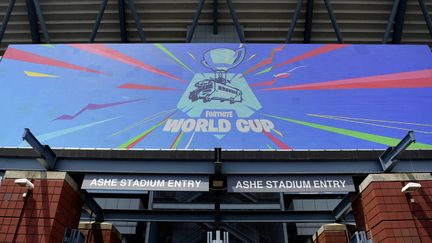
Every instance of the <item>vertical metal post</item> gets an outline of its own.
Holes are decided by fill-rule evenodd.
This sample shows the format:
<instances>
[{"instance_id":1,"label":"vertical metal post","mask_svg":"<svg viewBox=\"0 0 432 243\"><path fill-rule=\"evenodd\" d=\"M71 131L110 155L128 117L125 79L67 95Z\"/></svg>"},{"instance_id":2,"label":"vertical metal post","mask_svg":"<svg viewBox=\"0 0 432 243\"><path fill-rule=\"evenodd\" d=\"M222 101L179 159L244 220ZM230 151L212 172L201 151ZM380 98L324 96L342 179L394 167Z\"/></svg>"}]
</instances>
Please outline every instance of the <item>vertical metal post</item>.
<instances>
[{"instance_id":1,"label":"vertical metal post","mask_svg":"<svg viewBox=\"0 0 432 243\"><path fill-rule=\"evenodd\" d=\"M193 20L192 24L187 34L186 43L191 43L196 27L201 13L204 6L205 0L200 0L200 2L197 9L196 10Z\"/></svg>"},{"instance_id":2,"label":"vertical metal post","mask_svg":"<svg viewBox=\"0 0 432 243\"><path fill-rule=\"evenodd\" d=\"M231 16L233 20L237 33L241 43L245 43L245 40L244 35L239 22L235 9L232 3L232 0L227 0L227 5L230 11Z\"/></svg>"},{"instance_id":3,"label":"vertical metal post","mask_svg":"<svg viewBox=\"0 0 432 243\"><path fill-rule=\"evenodd\" d=\"M334 29L339 43L343 43L343 39L341 34L339 26L338 26L336 18L330 0L324 0L326 8L332 24L333 28Z\"/></svg>"},{"instance_id":4,"label":"vertical metal post","mask_svg":"<svg viewBox=\"0 0 432 243\"><path fill-rule=\"evenodd\" d=\"M427 5L426 7L424 0L418 0L419 2L419 4L426 22L431 38L432 36L432 21L427 9Z\"/></svg>"},{"instance_id":5,"label":"vertical metal post","mask_svg":"<svg viewBox=\"0 0 432 243\"><path fill-rule=\"evenodd\" d=\"M385 32L384 36L383 43L384 44L388 43L388 40L393 23L394 20L398 9L400 0L394 0L390 16L389 17Z\"/></svg>"},{"instance_id":6,"label":"vertical metal post","mask_svg":"<svg viewBox=\"0 0 432 243\"><path fill-rule=\"evenodd\" d=\"M2 24L0 30L0 43L1 43L5 32L10 18L12 12L15 4L16 0L9 0L9 4L4 17L3 16Z\"/></svg>"},{"instance_id":7,"label":"vertical metal post","mask_svg":"<svg viewBox=\"0 0 432 243\"><path fill-rule=\"evenodd\" d=\"M216 35L218 34L218 0L213 0L213 34Z\"/></svg>"},{"instance_id":8,"label":"vertical metal post","mask_svg":"<svg viewBox=\"0 0 432 243\"><path fill-rule=\"evenodd\" d=\"M146 225L145 239L145 243L149 243L151 227L152 227L152 223L151 222L147 222ZM153 191L149 191L148 194L148 207L146 207L150 210L153 209L153 203L154 193Z\"/></svg>"},{"instance_id":9,"label":"vertical metal post","mask_svg":"<svg viewBox=\"0 0 432 243\"><path fill-rule=\"evenodd\" d=\"M101 21L103 17L106 6L107 6L108 0L101 0L101 2L99 10L97 16L96 21L93 27L90 37L89 42L92 43L94 42L97 32L100 26Z\"/></svg>"},{"instance_id":10,"label":"vertical metal post","mask_svg":"<svg viewBox=\"0 0 432 243\"><path fill-rule=\"evenodd\" d=\"M36 12L35 7L32 0L26 0L27 11L29 24L30 29L32 38L32 43L35 44L39 44L40 42L40 37L38 23L38 19L35 13Z\"/></svg>"},{"instance_id":11,"label":"vertical metal post","mask_svg":"<svg viewBox=\"0 0 432 243\"><path fill-rule=\"evenodd\" d=\"M45 43L50 43L50 41L47 29L42 13L39 2L39 0L33 0L33 3L35 8L36 14L38 18L40 27L42 31L45 41Z\"/></svg>"},{"instance_id":12,"label":"vertical metal post","mask_svg":"<svg viewBox=\"0 0 432 243\"><path fill-rule=\"evenodd\" d=\"M119 21L120 28L120 32L121 42L123 43L127 43L127 33L126 20L125 11L124 0L118 0Z\"/></svg>"},{"instance_id":13,"label":"vertical metal post","mask_svg":"<svg viewBox=\"0 0 432 243\"><path fill-rule=\"evenodd\" d=\"M407 4L406 0L402 0L399 4L396 16L394 28L393 33L392 43L395 44L400 44L401 42L403 28Z\"/></svg>"},{"instance_id":14,"label":"vertical metal post","mask_svg":"<svg viewBox=\"0 0 432 243\"><path fill-rule=\"evenodd\" d=\"M304 39L304 43L310 43L311 41L312 22L313 18L313 0L307 0L306 14L305 21Z\"/></svg>"},{"instance_id":15,"label":"vertical metal post","mask_svg":"<svg viewBox=\"0 0 432 243\"><path fill-rule=\"evenodd\" d=\"M282 223L284 238L284 243L288 243L289 237L287 227L287 223ZM280 193L280 199L281 211L285 211L285 210L284 194Z\"/></svg>"},{"instance_id":16,"label":"vertical metal post","mask_svg":"<svg viewBox=\"0 0 432 243\"><path fill-rule=\"evenodd\" d=\"M131 12L134 18L134 21L140 38L141 42L145 43L146 41L146 40L141 23L141 21L137 13L135 2L135 0L130 0L128 1Z\"/></svg>"},{"instance_id":17,"label":"vertical metal post","mask_svg":"<svg viewBox=\"0 0 432 243\"><path fill-rule=\"evenodd\" d=\"M285 43L289 43L291 41L292 37L293 34L295 29L298 18L301 11L302 3L303 5L303 0L297 0L297 4L296 9L293 16L291 21L291 25Z\"/></svg>"}]
</instances>

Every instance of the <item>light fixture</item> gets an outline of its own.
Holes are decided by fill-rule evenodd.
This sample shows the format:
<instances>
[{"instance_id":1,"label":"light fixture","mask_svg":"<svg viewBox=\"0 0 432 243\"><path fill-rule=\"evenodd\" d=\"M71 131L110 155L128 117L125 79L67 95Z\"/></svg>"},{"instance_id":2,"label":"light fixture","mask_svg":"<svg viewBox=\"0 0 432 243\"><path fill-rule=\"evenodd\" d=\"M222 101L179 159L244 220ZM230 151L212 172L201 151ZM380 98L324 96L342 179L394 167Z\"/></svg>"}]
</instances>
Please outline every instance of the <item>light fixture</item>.
<instances>
[{"instance_id":1,"label":"light fixture","mask_svg":"<svg viewBox=\"0 0 432 243\"><path fill-rule=\"evenodd\" d=\"M407 193L411 193L419 189L420 187L421 189L421 184L413 182L410 182L406 184L401 190L401 192Z\"/></svg>"},{"instance_id":2,"label":"light fixture","mask_svg":"<svg viewBox=\"0 0 432 243\"><path fill-rule=\"evenodd\" d=\"M22 179L17 179L14 181L16 185L20 186L21 187L25 187L30 190L33 190L34 189L34 185L31 181L26 178L20 178Z\"/></svg>"}]
</instances>

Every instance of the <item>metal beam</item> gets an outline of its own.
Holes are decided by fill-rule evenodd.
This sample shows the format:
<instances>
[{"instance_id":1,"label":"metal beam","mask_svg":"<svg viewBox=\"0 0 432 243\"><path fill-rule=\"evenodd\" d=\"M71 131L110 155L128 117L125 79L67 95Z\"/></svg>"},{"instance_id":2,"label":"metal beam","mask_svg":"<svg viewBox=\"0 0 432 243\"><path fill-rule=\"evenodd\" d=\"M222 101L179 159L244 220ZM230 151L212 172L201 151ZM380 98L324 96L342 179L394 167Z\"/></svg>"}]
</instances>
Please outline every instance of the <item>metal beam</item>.
<instances>
[{"instance_id":1,"label":"metal beam","mask_svg":"<svg viewBox=\"0 0 432 243\"><path fill-rule=\"evenodd\" d=\"M12 12L15 4L16 0L9 0L9 2L4 18L3 16L2 24L0 30L0 43L1 43L5 32L10 18Z\"/></svg>"},{"instance_id":2,"label":"metal beam","mask_svg":"<svg viewBox=\"0 0 432 243\"><path fill-rule=\"evenodd\" d=\"M402 0L399 4L396 16L394 27L392 40L392 44L400 44L401 42L402 34L404 23L406 12L407 4L406 0Z\"/></svg>"},{"instance_id":3,"label":"metal beam","mask_svg":"<svg viewBox=\"0 0 432 243\"><path fill-rule=\"evenodd\" d=\"M191 26L188 31L186 41L186 43L191 43L196 27L200 16L205 3L205 0L200 0L200 1L196 10L194 16Z\"/></svg>"},{"instance_id":4,"label":"metal beam","mask_svg":"<svg viewBox=\"0 0 432 243\"><path fill-rule=\"evenodd\" d=\"M103 210L99 205L93 198L93 197L84 191L84 197L83 204L92 212L96 215L95 221L98 222L103 222L104 220L104 214Z\"/></svg>"},{"instance_id":5,"label":"metal beam","mask_svg":"<svg viewBox=\"0 0 432 243\"><path fill-rule=\"evenodd\" d=\"M260 203L220 203L220 210L280 210L281 208L280 204L274 203L268 203L264 204ZM153 203L153 209L160 209L169 210L176 209L181 210L179 209L188 210L215 210L215 205L211 203Z\"/></svg>"},{"instance_id":6,"label":"metal beam","mask_svg":"<svg viewBox=\"0 0 432 243\"><path fill-rule=\"evenodd\" d=\"M191 162L186 160L178 161L144 160L97 159L73 159L57 158L55 170L76 173L120 173L143 174L195 174L208 175L213 174L214 166L214 162L202 161L197 161ZM339 160L319 161L315 160L309 161L286 161L276 162L263 160L259 162L255 161L251 162L224 162L223 173L226 175L241 174L260 175L289 174L307 175L310 174L339 174L366 175L372 173L382 173L383 170L379 160ZM37 160L37 155L30 157L1 157L0 170L46 170ZM406 172L411 173L429 172L432 171L432 158L414 158L400 159L400 163L398 163L392 171L402 173Z\"/></svg>"},{"instance_id":7,"label":"metal beam","mask_svg":"<svg viewBox=\"0 0 432 243\"><path fill-rule=\"evenodd\" d=\"M218 34L218 0L213 0L213 34L216 35Z\"/></svg>"},{"instance_id":8,"label":"metal beam","mask_svg":"<svg viewBox=\"0 0 432 243\"><path fill-rule=\"evenodd\" d=\"M399 144L394 147L389 147L379 158L382 168L384 172L389 172L396 166L398 162L395 158L402 152L411 144L416 141L415 140L414 133L413 131L409 131L407 135L399 142Z\"/></svg>"},{"instance_id":9,"label":"metal beam","mask_svg":"<svg viewBox=\"0 0 432 243\"><path fill-rule=\"evenodd\" d=\"M243 211L235 210L233 211L221 211L220 219L222 223L232 223L236 222L243 223L264 222L281 223L285 222L290 223L307 223L311 222L318 223L329 223L334 222L334 216L331 211L283 211L285 212L268 210L252 211ZM180 222L211 223L215 223L214 210L154 210L104 210L104 219L107 221L124 221L147 222Z\"/></svg>"},{"instance_id":10,"label":"metal beam","mask_svg":"<svg viewBox=\"0 0 432 243\"><path fill-rule=\"evenodd\" d=\"M94 41L102 19L108 2L108 0L101 0L101 2L99 10L97 16L96 21L93 27L89 40L90 43L93 43Z\"/></svg>"},{"instance_id":11,"label":"metal beam","mask_svg":"<svg viewBox=\"0 0 432 243\"><path fill-rule=\"evenodd\" d=\"M241 43L245 43L245 38L238 19L235 9L232 3L232 0L226 0L228 8L229 8L230 14L236 29L239 39Z\"/></svg>"},{"instance_id":12,"label":"metal beam","mask_svg":"<svg viewBox=\"0 0 432 243\"><path fill-rule=\"evenodd\" d=\"M33 0L33 3L35 8L35 12L38 18L40 27L44 37L45 43L50 43L50 40L47 29L41 9L40 5L39 0Z\"/></svg>"},{"instance_id":13,"label":"metal beam","mask_svg":"<svg viewBox=\"0 0 432 243\"><path fill-rule=\"evenodd\" d=\"M335 219L336 222L340 222L349 211L351 208L351 197L353 194L354 193L349 193L345 195L345 196L334 209L333 212Z\"/></svg>"},{"instance_id":14,"label":"metal beam","mask_svg":"<svg viewBox=\"0 0 432 243\"><path fill-rule=\"evenodd\" d=\"M304 39L304 43L310 43L311 41L312 22L313 18L313 0L307 0L306 14L305 21Z\"/></svg>"},{"instance_id":15,"label":"metal beam","mask_svg":"<svg viewBox=\"0 0 432 243\"><path fill-rule=\"evenodd\" d=\"M131 12L132 15L134 19L135 25L137 29L138 34L142 43L145 43L146 41L145 35L142 27L140 18L137 12L135 1L136 0L128 0L129 5Z\"/></svg>"},{"instance_id":16,"label":"metal beam","mask_svg":"<svg viewBox=\"0 0 432 243\"><path fill-rule=\"evenodd\" d=\"M51 149L48 145L42 145L37 139L31 132L30 129L26 128L25 127L25 131L22 137L24 139L23 140L27 141L38 154L40 157L39 161L46 170L51 170L55 168L57 157L56 155Z\"/></svg>"},{"instance_id":17,"label":"metal beam","mask_svg":"<svg viewBox=\"0 0 432 243\"><path fill-rule=\"evenodd\" d=\"M419 2L420 7L422 11L425 21L429 31L431 38L432 36L432 20L428 12L427 7L424 1L425 0L418 0Z\"/></svg>"},{"instance_id":18,"label":"metal beam","mask_svg":"<svg viewBox=\"0 0 432 243\"><path fill-rule=\"evenodd\" d=\"M393 3L392 9L388 20L384 36L383 43L384 44L388 43L388 37L389 39L391 29L393 25L393 22L395 18L397 13L397 8L398 10L400 0L394 0ZM406 0L401 0L404 1Z\"/></svg>"},{"instance_id":19,"label":"metal beam","mask_svg":"<svg viewBox=\"0 0 432 243\"><path fill-rule=\"evenodd\" d=\"M325 5L329 16L334 30L337 37L339 43L344 43L340 30L340 29L335 16L331 3L331 0L324 0Z\"/></svg>"},{"instance_id":20,"label":"metal beam","mask_svg":"<svg viewBox=\"0 0 432 243\"><path fill-rule=\"evenodd\" d=\"M303 5L303 0L297 0L297 3L295 11L291 21L291 24L288 33L285 43L287 43L291 42L292 37L297 23L298 18L300 14L302 5Z\"/></svg>"},{"instance_id":21,"label":"metal beam","mask_svg":"<svg viewBox=\"0 0 432 243\"><path fill-rule=\"evenodd\" d=\"M31 31L32 41L33 44L37 44L41 43L40 38L39 28L38 24L38 20L34 4L32 0L26 0L27 11L30 30Z\"/></svg>"},{"instance_id":22,"label":"metal beam","mask_svg":"<svg viewBox=\"0 0 432 243\"><path fill-rule=\"evenodd\" d=\"M118 0L118 4L119 20L119 24L121 41L122 43L126 43L128 42L127 37L127 33L126 18L124 2L124 0Z\"/></svg>"}]
</instances>

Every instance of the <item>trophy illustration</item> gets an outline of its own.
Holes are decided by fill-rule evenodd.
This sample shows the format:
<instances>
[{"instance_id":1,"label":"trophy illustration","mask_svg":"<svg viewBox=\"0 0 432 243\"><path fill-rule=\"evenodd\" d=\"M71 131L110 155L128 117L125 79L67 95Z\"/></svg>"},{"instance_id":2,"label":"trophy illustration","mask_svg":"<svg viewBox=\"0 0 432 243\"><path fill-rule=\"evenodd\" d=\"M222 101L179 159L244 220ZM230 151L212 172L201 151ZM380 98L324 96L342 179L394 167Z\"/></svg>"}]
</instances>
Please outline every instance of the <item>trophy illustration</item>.
<instances>
[{"instance_id":1,"label":"trophy illustration","mask_svg":"<svg viewBox=\"0 0 432 243\"><path fill-rule=\"evenodd\" d=\"M212 70L215 74L215 81L221 83L225 84L229 82L226 78L226 74L228 70L233 68L240 64L243 60L246 52L244 47L234 50L226 48L219 48L210 50L205 53L202 61L201 62L204 66Z\"/></svg>"},{"instance_id":2,"label":"trophy illustration","mask_svg":"<svg viewBox=\"0 0 432 243\"><path fill-rule=\"evenodd\" d=\"M242 91L234 86L227 84L232 82L227 79L227 71L235 67L241 63L245 56L245 48L241 47L240 49L234 50L226 48L218 48L210 50L205 53L201 62L204 66L210 69L214 72L214 78L206 78L195 83L195 89L190 92L189 99L194 102L201 100L205 103L212 101L227 102L231 104L243 102L243 95Z\"/></svg>"}]
</instances>

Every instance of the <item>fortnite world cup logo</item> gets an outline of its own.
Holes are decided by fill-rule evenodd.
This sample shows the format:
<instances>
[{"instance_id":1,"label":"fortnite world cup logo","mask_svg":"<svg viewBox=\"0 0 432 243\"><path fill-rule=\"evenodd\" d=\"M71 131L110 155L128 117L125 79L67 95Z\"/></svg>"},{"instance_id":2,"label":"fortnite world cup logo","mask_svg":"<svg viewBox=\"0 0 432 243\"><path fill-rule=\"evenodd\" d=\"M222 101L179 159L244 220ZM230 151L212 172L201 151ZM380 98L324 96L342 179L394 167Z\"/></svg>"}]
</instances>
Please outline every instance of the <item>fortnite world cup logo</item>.
<instances>
[{"instance_id":1,"label":"fortnite world cup logo","mask_svg":"<svg viewBox=\"0 0 432 243\"><path fill-rule=\"evenodd\" d=\"M189 93L189 99L194 102L200 99L205 103L215 100L222 102L226 101L232 104L237 102L241 103L243 100L243 94L241 90L231 85L231 80L228 80L227 75L227 71L239 65L243 60L245 56L245 48L241 47L240 49L234 50L226 48L219 48L210 50L205 53L201 62L206 67L210 69L214 72L214 77L204 79L195 83L195 89Z\"/></svg>"}]
</instances>

